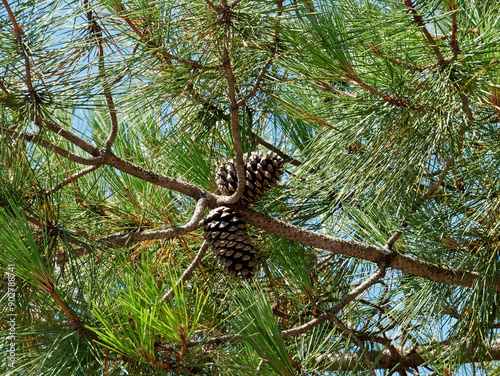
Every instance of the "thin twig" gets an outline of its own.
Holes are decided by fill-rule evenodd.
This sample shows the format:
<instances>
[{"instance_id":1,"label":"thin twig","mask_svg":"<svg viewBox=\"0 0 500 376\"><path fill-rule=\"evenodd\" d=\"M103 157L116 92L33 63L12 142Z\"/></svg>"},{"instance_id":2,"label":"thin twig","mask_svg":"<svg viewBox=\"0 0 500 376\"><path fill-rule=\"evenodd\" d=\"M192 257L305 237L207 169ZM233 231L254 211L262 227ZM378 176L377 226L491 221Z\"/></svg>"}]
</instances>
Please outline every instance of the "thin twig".
<instances>
[{"instance_id":1,"label":"thin twig","mask_svg":"<svg viewBox=\"0 0 500 376\"><path fill-rule=\"evenodd\" d=\"M261 82L267 70L274 58L274 54L268 58L268 59L262 68L257 77L249 93L242 98L238 100L236 104L237 106L241 106L243 105L256 94L259 88Z\"/></svg>"},{"instance_id":2,"label":"thin twig","mask_svg":"<svg viewBox=\"0 0 500 376\"><path fill-rule=\"evenodd\" d=\"M108 108L111 124L111 128L108 137L105 142L104 148L109 150L113 144L117 136L118 128L118 122L116 110L110 87L106 80L106 74L104 56L104 44L103 31L101 27L97 22L93 16L93 12L89 9L87 13L88 20L91 25L91 29L98 43L98 68L104 94Z\"/></svg>"},{"instance_id":3,"label":"thin twig","mask_svg":"<svg viewBox=\"0 0 500 376\"><path fill-rule=\"evenodd\" d=\"M15 16L11 9L7 0L2 0L10 19L11 23L13 24L14 30L19 46L24 57L25 62L26 82L31 99L34 100L36 99L36 92L33 85L32 81L31 70L30 58L24 46L24 32L22 26L16 21Z\"/></svg>"},{"instance_id":4,"label":"thin twig","mask_svg":"<svg viewBox=\"0 0 500 376\"><path fill-rule=\"evenodd\" d=\"M49 233L56 234L60 234L64 232L64 229L61 228L56 225L47 222L43 222L40 220L25 214L24 216L28 222L29 222L37 227L42 231ZM80 246L81 244L77 241L71 237L65 237L65 241L66 240L70 243Z\"/></svg>"},{"instance_id":5,"label":"thin twig","mask_svg":"<svg viewBox=\"0 0 500 376\"><path fill-rule=\"evenodd\" d=\"M256 369L256 373L262 372L261 371L265 362L265 359L261 359Z\"/></svg>"},{"instance_id":6,"label":"thin twig","mask_svg":"<svg viewBox=\"0 0 500 376\"><path fill-rule=\"evenodd\" d=\"M125 6L119 1L115 1L112 5L118 17L122 18L137 36L147 45L152 48L153 51L159 51L163 56L163 62L169 65L169 60L174 60L178 62L189 66L195 69L204 70L216 70L222 68L223 64L212 65L210 66L206 66L197 61L181 58L170 53L164 50L164 47L156 43L149 38L148 35L139 30L132 20L124 14L126 10ZM218 8L213 4L214 9L218 12Z\"/></svg>"},{"instance_id":7,"label":"thin twig","mask_svg":"<svg viewBox=\"0 0 500 376\"><path fill-rule=\"evenodd\" d=\"M100 167L100 165L94 165L85 168L71 175L52 187L41 192L44 196L48 196L52 194L67 185L75 181L93 171Z\"/></svg>"},{"instance_id":8,"label":"thin twig","mask_svg":"<svg viewBox=\"0 0 500 376\"><path fill-rule=\"evenodd\" d=\"M300 166L301 162L288 155L273 145L269 143L253 132L251 132L251 137L255 138L256 139L258 143L272 151L279 156L286 162L290 163L295 166Z\"/></svg>"},{"instance_id":9,"label":"thin twig","mask_svg":"<svg viewBox=\"0 0 500 376\"><path fill-rule=\"evenodd\" d=\"M11 129L5 129L0 127L0 133L11 137L14 139L22 139L28 142L35 144L52 151L57 154L67 159L80 164L85 165L97 165L102 164L103 161L101 156L94 158L86 158L78 156L62 148L52 144L44 139L39 135L32 134L28 133L20 133L15 131Z\"/></svg>"},{"instance_id":10,"label":"thin twig","mask_svg":"<svg viewBox=\"0 0 500 376\"><path fill-rule=\"evenodd\" d=\"M460 48L458 44L457 37L458 28L457 19L457 4L451 1L447 1L446 4L448 11L452 12L452 24L451 39L449 43L452 48L453 54L454 54L454 58L457 58L460 52Z\"/></svg>"},{"instance_id":11,"label":"thin twig","mask_svg":"<svg viewBox=\"0 0 500 376\"><path fill-rule=\"evenodd\" d=\"M412 15L415 23L419 28L429 44L435 55L440 65L445 65L446 62L440 51L439 47L437 46L436 42L432 36L426 28L423 18L416 10L413 4L413 0L404 0L404 3L407 9L407 12Z\"/></svg>"},{"instance_id":12,"label":"thin twig","mask_svg":"<svg viewBox=\"0 0 500 376\"><path fill-rule=\"evenodd\" d=\"M176 286L171 288L162 298L163 301L168 302L173 294L175 289L178 289L181 284L186 282L189 278L193 272L200 263L204 256L208 248L208 242L204 241L198 253L192 262L189 266L183 273L181 277L177 283Z\"/></svg>"},{"instance_id":13,"label":"thin twig","mask_svg":"<svg viewBox=\"0 0 500 376\"><path fill-rule=\"evenodd\" d=\"M230 6L228 7L233 8L241 2L243 0L234 0L233 2L228 5Z\"/></svg>"},{"instance_id":14,"label":"thin twig","mask_svg":"<svg viewBox=\"0 0 500 376\"><path fill-rule=\"evenodd\" d=\"M205 0L205 1L209 6L211 8L217 12L218 12L218 7L213 4L210 0Z\"/></svg>"},{"instance_id":15,"label":"thin twig","mask_svg":"<svg viewBox=\"0 0 500 376\"><path fill-rule=\"evenodd\" d=\"M338 327L347 335L352 339L355 344L359 347L366 365L370 372L371 376L376 376L369 354L366 350L363 342L336 316L330 313L330 318L336 325Z\"/></svg>"},{"instance_id":16,"label":"thin twig","mask_svg":"<svg viewBox=\"0 0 500 376\"><path fill-rule=\"evenodd\" d=\"M246 187L245 181L246 181L244 164L243 161L243 149L240 135L239 116L239 109L240 105L237 104L235 89L235 79L228 50L228 42L225 38L223 45L223 50L222 61L224 65L224 69L228 87L228 98L230 106L230 125L236 160L237 188L234 194L230 196L218 196L218 202L223 205L233 204L239 200L243 193Z\"/></svg>"},{"instance_id":17,"label":"thin twig","mask_svg":"<svg viewBox=\"0 0 500 376\"><path fill-rule=\"evenodd\" d=\"M385 276L386 264L381 263L381 266L377 269L375 273L354 289L343 297L338 303L321 315L301 326L283 331L281 333L283 338L286 338L302 334L321 324L327 320L331 315L335 315L362 293L376 283L377 281Z\"/></svg>"},{"instance_id":18,"label":"thin twig","mask_svg":"<svg viewBox=\"0 0 500 376\"><path fill-rule=\"evenodd\" d=\"M462 107L467 116L470 120L474 120L474 117L471 109L469 103L469 99L464 94L460 94L461 104L462 102Z\"/></svg>"},{"instance_id":19,"label":"thin twig","mask_svg":"<svg viewBox=\"0 0 500 376\"><path fill-rule=\"evenodd\" d=\"M411 105L404 100L395 98L388 94L379 92L379 91L362 81L359 77L355 76L351 77L345 77L350 81L362 87L367 90L371 93L381 98L386 102L399 107L407 107L416 110L417 108Z\"/></svg>"},{"instance_id":20,"label":"thin twig","mask_svg":"<svg viewBox=\"0 0 500 376\"><path fill-rule=\"evenodd\" d=\"M385 55L376 47L373 45L367 48L375 54L373 55L380 57L389 61L394 64L409 70L413 72L422 72L431 69L441 65L436 63L424 66L420 66L416 64L404 61L400 61L394 58L389 57ZM449 63L452 59L445 59L445 63Z\"/></svg>"},{"instance_id":21,"label":"thin twig","mask_svg":"<svg viewBox=\"0 0 500 376\"><path fill-rule=\"evenodd\" d=\"M170 239L185 234L194 230L200 226L200 222L208 202L207 198L201 198L197 203L193 214L190 220L185 225L164 230L139 233L122 233L110 235L104 238L99 239L99 243L110 245L108 244L122 245L144 241L163 239Z\"/></svg>"},{"instance_id":22,"label":"thin twig","mask_svg":"<svg viewBox=\"0 0 500 376\"><path fill-rule=\"evenodd\" d=\"M63 312L68 319L68 323L73 326L74 329L84 336L91 340L95 338L95 334L87 329L78 318L77 316L73 315L66 305L54 289L54 290L48 293L51 295Z\"/></svg>"},{"instance_id":23,"label":"thin twig","mask_svg":"<svg viewBox=\"0 0 500 376\"><path fill-rule=\"evenodd\" d=\"M323 81L316 80L318 81L314 81L314 82L321 90L333 93L337 95L346 96L352 98L356 97L354 95L338 89L331 87L331 85Z\"/></svg>"},{"instance_id":24,"label":"thin twig","mask_svg":"<svg viewBox=\"0 0 500 376\"><path fill-rule=\"evenodd\" d=\"M375 273L345 296L342 300L327 311L321 315L313 319L307 323L298 327L282 331L281 334L282 338L289 338L303 334L323 323L328 319L330 314L336 314L341 311L344 307L369 288L385 275L386 265L382 263ZM193 347L200 344L209 345L215 344L218 345L229 342L236 341L243 339L242 335L226 335L224 336L216 337L205 340L199 340L191 341L185 345L188 347Z\"/></svg>"},{"instance_id":25,"label":"thin twig","mask_svg":"<svg viewBox=\"0 0 500 376\"><path fill-rule=\"evenodd\" d=\"M36 117L35 122L40 128L44 125L51 131L71 142L73 144L86 152L94 157L98 157L100 154L99 148L70 132L58 125L54 122L48 119L44 118Z\"/></svg>"},{"instance_id":26,"label":"thin twig","mask_svg":"<svg viewBox=\"0 0 500 376\"><path fill-rule=\"evenodd\" d=\"M324 120L315 117L294 106L280 98L270 93L267 93L268 96L292 110L301 115L303 117L299 117L295 114L288 112L286 114L296 118L300 118L302 120L309 121L310 123L314 123L322 125L335 130L340 131L340 129L330 124Z\"/></svg>"},{"instance_id":27,"label":"thin twig","mask_svg":"<svg viewBox=\"0 0 500 376\"><path fill-rule=\"evenodd\" d=\"M402 234L401 231L398 230L389 238L384 246L387 250L392 250L392 248L393 244L397 241Z\"/></svg>"},{"instance_id":28,"label":"thin twig","mask_svg":"<svg viewBox=\"0 0 500 376\"><path fill-rule=\"evenodd\" d=\"M446 175L455 162L455 158L449 158L446 163L437 180L437 181L430 185L427 191L420 199L420 200L413 204L411 210L407 213L406 217L402 222L401 227L408 227L409 216L413 213L430 197L431 197L442 183ZM397 241L402 234L398 229L388 240L384 247L388 250L390 250L395 242Z\"/></svg>"}]
</instances>

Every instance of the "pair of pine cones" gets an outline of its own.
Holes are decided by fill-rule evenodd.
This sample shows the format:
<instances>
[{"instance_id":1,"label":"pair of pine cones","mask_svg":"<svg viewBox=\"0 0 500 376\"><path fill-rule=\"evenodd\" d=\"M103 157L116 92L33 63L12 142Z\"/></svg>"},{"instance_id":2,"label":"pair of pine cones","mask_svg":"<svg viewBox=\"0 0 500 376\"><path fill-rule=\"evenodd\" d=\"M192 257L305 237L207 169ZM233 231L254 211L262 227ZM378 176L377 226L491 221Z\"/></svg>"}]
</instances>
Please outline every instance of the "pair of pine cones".
<instances>
[{"instance_id":1,"label":"pair of pine cones","mask_svg":"<svg viewBox=\"0 0 500 376\"><path fill-rule=\"evenodd\" d=\"M214 253L217 261L223 267L225 272L235 278L240 274L243 279L252 279L258 262L256 250L247 232L247 224L229 207L221 206L211 211L203 221L203 235ZM275 185L283 172L283 160L278 156L271 153L253 152L243 156L245 171L245 189L237 204L248 206L254 203L263 196L265 192ZM235 162L231 160L220 166L216 174L217 185L223 195L231 195L236 191L238 183Z\"/></svg>"}]
</instances>

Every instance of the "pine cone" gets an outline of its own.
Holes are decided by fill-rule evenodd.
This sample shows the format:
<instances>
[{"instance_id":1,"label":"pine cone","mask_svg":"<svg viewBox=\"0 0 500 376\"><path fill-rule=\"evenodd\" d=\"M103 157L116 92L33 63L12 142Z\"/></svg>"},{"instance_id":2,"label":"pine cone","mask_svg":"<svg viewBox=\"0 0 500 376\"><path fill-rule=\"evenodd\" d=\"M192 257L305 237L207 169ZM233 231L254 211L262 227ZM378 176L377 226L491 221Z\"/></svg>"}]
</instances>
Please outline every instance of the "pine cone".
<instances>
[{"instance_id":1,"label":"pine cone","mask_svg":"<svg viewBox=\"0 0 500 376\"><path fill-rule=\"evenodd\" d=\"M251 279L255 271L255 267L257 264L256 250L246 231L246 223L237 217L236 213L229 208L222 206L211 211L204 220L203 225L203 235L216 256L215 257L219 264L224 267L225 272L235 278L240 272L243 279Z\"/></svg>"},{"instance_id":2,"label":"pine cone","mask_svg":"<svg viewBox=\"0 0 500 376\"><path fill-rule=\"evenodd\" d=\"M266 154L262 152L253 152L249 157L247 153L242 157L245 165L246 187L239 201L240 204L247 206L255 202L263 196L265 192L275 185L283 172L283 161L280 157L269 152ZM237 175L235 162L231 160L222 165L218 170L216 174L217 185L222 194L227 195L233 195L237 188Z\"/></svg>"}]
</instances>

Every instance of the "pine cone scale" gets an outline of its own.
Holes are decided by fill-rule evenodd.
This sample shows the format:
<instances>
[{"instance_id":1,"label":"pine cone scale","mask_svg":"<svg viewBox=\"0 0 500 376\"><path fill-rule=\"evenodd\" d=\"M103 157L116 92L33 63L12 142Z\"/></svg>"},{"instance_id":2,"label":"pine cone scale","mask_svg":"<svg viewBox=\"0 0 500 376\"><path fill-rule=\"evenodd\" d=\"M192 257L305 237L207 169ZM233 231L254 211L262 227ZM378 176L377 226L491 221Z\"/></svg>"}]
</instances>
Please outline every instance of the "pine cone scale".
<instances>
[{"instance_id":1,"label":"pine cone scale","mask_svg":"<svg viewBox=\"0 0 500 376\"><path fill-rule=\"evenodd\" d=\"M236 213L227 207L220 207L211 211L205 219L203 224L204 236L215 255L217 262L223 267L225 272L235 278L239 274L245 279L251 279L255 271L255 267L257 264L257 252L252 243L246 231L246 226L244 222L237 217Z\"/></svg>"},{"instance_id":2,"label":"pine cone scale","mask_svg":"<svg viewBox=\"0 0 500 376\"><path fill-rule=\"evenodd\" d=\"M243 158L245 170L245 189L238 203L245 206L251 205L263 196L267 190L277 183L282 172L283 168L283 159L270 153L265 154L261 152L253 152L251 155L245 154ZM234 161L229 161L219 167L216 175L216 179L220 192L224 195L232 195L237 189L237 176Z\"/></svg>"}]
</instances>

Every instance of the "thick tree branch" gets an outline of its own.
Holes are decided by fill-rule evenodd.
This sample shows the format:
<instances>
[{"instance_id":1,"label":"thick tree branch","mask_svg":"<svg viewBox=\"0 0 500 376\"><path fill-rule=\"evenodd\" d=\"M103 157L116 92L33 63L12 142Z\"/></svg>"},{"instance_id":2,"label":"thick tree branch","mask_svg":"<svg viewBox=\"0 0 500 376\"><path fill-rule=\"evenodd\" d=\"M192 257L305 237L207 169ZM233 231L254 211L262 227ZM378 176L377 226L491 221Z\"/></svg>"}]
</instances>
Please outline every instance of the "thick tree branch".
<instances>
[{"instance_id":1,"label":"thick tree branch","mask_svg":"<svg viewBox=\"0 0 500 376\"><path fill-rule=\"evenodd\" d=\"M217 196L207 191L192 184L157 173L134 164L115 155L110 151L103 150L99 152L99 156L95 158L86 158L78 156L41 138L41 136L27 133L20 133L12 129L0 128L0 135L6 135L15 139L21 139L38 145L52 151L61 156L75 162L83 165L96 166L106 164L121 171L156 185L182 193L197 200L203 197L207 198L209 207L217 207Z\"/></svg>"},{"instance_id":2,"label":"thick tree branch","mask_svg":"<svg viewBox=\"0 0 500 376\"><path fill-rule=\"evenodd\" d=\"M211 207L217 206L217 200L216 196L209 192L192 184L151 171L119 157L108 151L105 162L108 165L121 171L151 183L165 188L179 192L197 200L205 196L209 200L207 204Z\"/></svg>"},{"instance_id":3,"label":"thick tree branch","mask_svg":"<svg viewBox=\"0 0 500 376\"><path fill-rule=\"evenodd\" d=\"M434 359L442 357L442 353L452 352L457 349L457 344L450 345L440 344L435 345L411 346L396 346L380 351L370 351L369 355L375 369L394 369L395 367L414 368L427 364L427 359ZM463 351L460 364L485 361L500 360L500 340L495 340L489 343L482 343L479 347L485 348L485 355L477 352L478 347L478 343L470 343L463 346ZM359 353L347 353L345 354L327 354L316 357L315 363L318 369L327 370L347 371L352 370L359 361Z\"/></svg>"},{"instance_id":4,"label":"thick tree branch","mask_svg":"<svg viewBox=\"0 0 500 376\"><path fill-rule=\"evenodd\" d=\"M389 258L388 267L392 268L437 282L466 287L473 287L477 281L481 280L486 277L474 271L456 269L438 265L394 252L389 252L384 248L331 236L304 229L286 222L276 219L248 208L243 208L235 206L231 206L245 222L259 228L270 232L274 234L302 244L326 250L334 253L378 263ZM486 286L490 289L500 292L500 281Z\"/></svg>"},{"instance_id":5,"label":"thick tree branch","mask_svg":"<svg viewBox=\"0 0 500 376\"><path fill-rule=\"evenodd\" d=\"M208 248L208 242L204 241L198 253L191 264L189 266L183 273L181 277L177 283L176 286L169 290L162 298L162 300L168 302L174 292L174 289L178 288L181 284L187 281L196 268L200 263L204 256Z\"/></svg>"},{"instance_id":6,"label":"thick tree branch","mask_svg":"<svg viewBox=\"0 0 500 376\"><path fill-rule=\"evenodd\" d=\"M370 261L377 263L387 257L388 253L386 249L370 245L329 236L306 230L301 228L257 212L251 209L234 206L245 222L275 234L303 244L327 250L332 252ZM65 157L78 163L93 165L101 163L105 163L122 171L157 185L183 193L193 198L198 199L205 196L208 200L208 206L213 207L217 206L217 198L209 192L188 183L162 175L133 164L120 158L109 152L103 157L90 160L76 156L62 149L47 143L43 140L38 140L39 144ZM483 276L473 271L467 271L443 267L396 253L389 266L399 270L438 282L467 287L472 287L475 281ZM35 135L23 135L25 140L37 143ZM488 287L500 292L500 282ZM164 231L169 231L166 236L172 235L168 229ZM7 132L12 135L13 131ZM142 234L132 234L138 236Z\"/></svg>"},{"instance_id":7,"label":"thick tree branch","mask_svg":"<svg viewBox=\"0 0 500 376\"><path fill-rule=\"evenodd\" d=\"M163 239L169 239L186 234L194 230L200 226L200 222L203 216L205 208L207 207L208 200L205 198L201 198L197 203L193 215L189 222L182 226L172 228L164 230L155 231L138 233L123 233L110 235L99 240L100 243L108 245L110 244L119 245L124 245L143 241Z\"/></svg>"}]
</instances>

